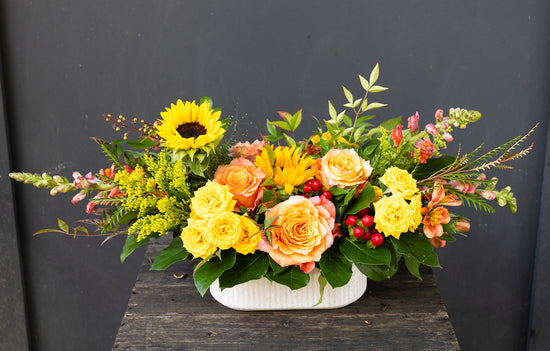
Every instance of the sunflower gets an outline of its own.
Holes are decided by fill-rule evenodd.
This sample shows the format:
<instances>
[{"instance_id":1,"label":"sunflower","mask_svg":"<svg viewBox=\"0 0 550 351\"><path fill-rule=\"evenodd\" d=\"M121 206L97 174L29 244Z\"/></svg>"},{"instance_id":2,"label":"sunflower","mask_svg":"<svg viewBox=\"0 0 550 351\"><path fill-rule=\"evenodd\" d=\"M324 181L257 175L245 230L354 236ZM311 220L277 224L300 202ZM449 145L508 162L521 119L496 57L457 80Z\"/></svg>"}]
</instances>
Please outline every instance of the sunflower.
<instances>
[{"instance_id":1,"label":"sunflower","mask_svg":"<svg viewBox=\"0 0 550 351\"><path fill-rule=\"evenodd\" d=\"M166 108L166 112L161 112L162 122L156 129L157 134L164 140L164 146L177 151L181 150L198 149L215 142L219 142L225 131L222 127L222 123L219 119L221 111L215 111L210 108L210 104L206 101L199 106L194 102L196 101L183 103L182 100L178 100L176 105L171 104L171 108Z\"/></svg>"},{"instance_id":2,"label":"sunflower","mask_svg":"<svg viewBox=\"0 0 550 351\"><path fill-rule=\"evenodd\" d=\"M267 178L271 178L275 184L284 188L287 194L291 195L294 187L302 184L314 177L316 171L310 167L316 163L316 160L299 151L295 146L291 148L279 146L273 150L272 159L270 158L268 150L264 147L260 155L257 156L255 164L266 174Z\"/></svg>"}]
</instances>

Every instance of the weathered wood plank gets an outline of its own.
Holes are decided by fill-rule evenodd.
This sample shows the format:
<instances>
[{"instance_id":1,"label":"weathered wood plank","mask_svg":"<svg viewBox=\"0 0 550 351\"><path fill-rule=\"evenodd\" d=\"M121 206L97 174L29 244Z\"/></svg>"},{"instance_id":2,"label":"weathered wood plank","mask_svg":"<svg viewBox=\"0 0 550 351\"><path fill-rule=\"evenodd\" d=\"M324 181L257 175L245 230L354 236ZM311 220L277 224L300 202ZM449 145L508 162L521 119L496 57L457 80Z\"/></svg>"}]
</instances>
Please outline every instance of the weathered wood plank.
<instances>
[{"instance_id":1,"label":"weathered wood plank","mask_svg":"<svg viewBox=\"0 0 550 351\"><path fill-rule=\"evenodd\" d=\"M130 299L127 312L123 320L113 350L220 350L260 349L265 350L388 350L459 350L459 346L431 270L427 268L422 270L423 280L418 280L401 270L391 281L382 282L369 281L367 292L361 299L344 308L332 310L279 311L263 311L247 312L231 310L217 303L208 293L202 298L195 289L192 278L193 262L178 262L162 272L149 271L150 260L146 257ZM146 256L153 257L165 246L158 243L150 243ZM173 276L183 274L187 275L180 280Z\"/></svg>"}]
</instances>

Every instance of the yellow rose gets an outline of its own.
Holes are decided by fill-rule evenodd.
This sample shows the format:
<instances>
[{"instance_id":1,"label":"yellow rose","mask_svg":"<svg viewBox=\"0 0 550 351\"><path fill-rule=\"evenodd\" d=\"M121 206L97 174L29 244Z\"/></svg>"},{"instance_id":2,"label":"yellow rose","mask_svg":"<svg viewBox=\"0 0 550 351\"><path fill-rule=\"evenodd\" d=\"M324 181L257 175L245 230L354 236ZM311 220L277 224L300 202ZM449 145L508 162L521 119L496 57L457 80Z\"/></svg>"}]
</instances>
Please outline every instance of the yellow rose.
<instances>
[{"instance_id":1,"label":"yellow rose","mask_svg":"<svg viewBox=\"0 0 550 351\"><path fill-rule=\"evenodd\" d=\"M258 246L258 245L262 238L259 232L260 230L256 223L251 219L246 217L240 216L241 224L243 228L243 235L239 239L237 243L232 246L239 253L245 255L250 253L254 253Z\"/></svg>"},{"instance_id":2,"label":"yellow rose","mask_svg":"<svg viewBox=\"0 0 550 351\"><path fill-rule=\"evenodd\" d=\"M323 176L322 178L331 186L337 186L341 188L347 188L364 183L369 177L373 169L370 165L369 161L362 159L354 149L330 149L327 153L321 160L321 164L320 171Z\"/></svg>"},{"instance_id":3,"label":"yellow rose","mask_svg":"<svg viewBox=\"0 0 550 351\"><path fill-rule=\"evenodd\" d=\"M389 236L393 236L398 239L402 233L407 232L414 222L410 206L401 195L393 195L388 197L384 197L374 204L375 210L374 222L375 222L377 231L384 233L386 237Z\"/></svg>"},{"instance_id":4,"label":"yellow rose","mask_svg":"<svg viewBox=\"0 0 550 351\"><path fill-rule=\"evenodd\" d=\"M230 211L234 209L236 202L233 197L227 186L220 184L216 182L208 181L205 185L197 190L191 200L191 218L207 220L213 215L223 212Z\"/></svg>"},{"instance_id":5,"label":"yellow rose","mask_svg":"<svg viewBox=\"0 0 550 351\"><path fill-rule=\"evenodd\" d=\"M409 206L411 211L411 219L412 221L410 226L409 227L409 231L415 231L422 221L423 217L421 212L422 208L421 196L418 194L414 195L410 202Z\"/></svg>"},{"instance_id":6,"label":"yellow rose","mask_svg":"<svg viewBox=\"0 0 550 351\"><path fill-rule=\"evenodd\" d=\"M182 238L184 248L189 252L195 257L206 258L216 252L217 247L205 239L205 232L207 227L207 223L206 221L189 218L187 227L183 228L181 235L181 240Z\"/></svg>"},{"instance_id":7,"label":"yellow rose","mask_svg":"<svg viewBox=\"0 0 550 351\"><path fill-rule=\"evenodd\" d=\"M395 195L401 195L404 199L410 200L418 191L416 184L416 180L405 170L401 169L397 167L389 167L384 174L380 179L391 191Z\"/></svg>"},{"instance_id":8,"label":"yellow rose","mask_svg":"<svg viewBox=\"0 0 550 351\"><path fill-rule=\"evenodd\" d=\"M222 250L230 248L238 242L245 232L241 222L240 216L232 212L223 212L211 217L208 222L208 227L205 236L207 240Z\"/></svg>"}]
</instances>

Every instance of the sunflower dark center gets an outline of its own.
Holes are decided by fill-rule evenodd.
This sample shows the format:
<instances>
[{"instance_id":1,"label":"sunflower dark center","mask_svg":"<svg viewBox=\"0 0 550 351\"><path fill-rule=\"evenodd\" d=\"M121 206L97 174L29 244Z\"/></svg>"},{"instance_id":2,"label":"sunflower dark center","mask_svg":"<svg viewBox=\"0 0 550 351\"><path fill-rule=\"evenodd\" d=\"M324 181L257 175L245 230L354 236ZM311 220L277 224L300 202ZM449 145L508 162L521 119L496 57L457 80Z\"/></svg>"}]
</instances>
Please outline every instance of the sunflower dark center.
<instances>
[{"instance_id":1,"label":"sunflower dark center","mask_svg":"<svg viewBox=\"0 0 550 351\"><path fill-rule=\"evenodd\" d=\"M184 138L195 138L201 135L205 135L207 132L206 128L200 124L196 122L192 122L188 123L185 123L177 127L177 132Z\"/></svg>"}]
</instances>

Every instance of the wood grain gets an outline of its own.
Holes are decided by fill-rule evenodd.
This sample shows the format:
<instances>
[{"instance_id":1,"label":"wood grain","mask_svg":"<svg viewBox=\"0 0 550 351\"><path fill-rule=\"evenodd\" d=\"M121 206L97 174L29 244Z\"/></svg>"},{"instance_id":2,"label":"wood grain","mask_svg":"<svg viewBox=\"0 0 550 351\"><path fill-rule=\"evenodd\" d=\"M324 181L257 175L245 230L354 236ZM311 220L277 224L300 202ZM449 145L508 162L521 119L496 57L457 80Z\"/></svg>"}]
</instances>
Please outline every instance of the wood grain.
<instances>
[{"instance_id":1,"label":"wood grain","mask_svg":"<svg viewBox=\"0 0 550 351\"><path fill-rule=\"evenodd\" d=\"M439 292L432 271L425 267L422 271L423 280L418 280L401 269L391 280L383 282L368 281L367 291L357 302L340 309L326 310L274 311L246 312L231 310L217 303L208 293L203 298L198 294L192 281L192 262L178 262L165 271L149 271L151 261L162 247L159 243L151 243L149 248L112 350L247 350L251 349L268 350L459 350L459 345ZM185 278L179 279L173 276L185 274Z\"/></svg>"}]
</instances>

